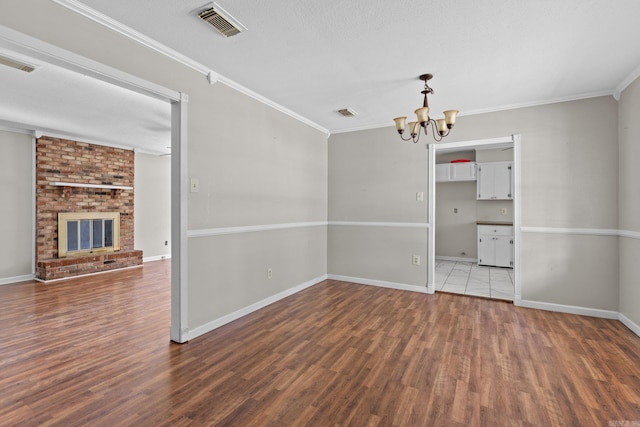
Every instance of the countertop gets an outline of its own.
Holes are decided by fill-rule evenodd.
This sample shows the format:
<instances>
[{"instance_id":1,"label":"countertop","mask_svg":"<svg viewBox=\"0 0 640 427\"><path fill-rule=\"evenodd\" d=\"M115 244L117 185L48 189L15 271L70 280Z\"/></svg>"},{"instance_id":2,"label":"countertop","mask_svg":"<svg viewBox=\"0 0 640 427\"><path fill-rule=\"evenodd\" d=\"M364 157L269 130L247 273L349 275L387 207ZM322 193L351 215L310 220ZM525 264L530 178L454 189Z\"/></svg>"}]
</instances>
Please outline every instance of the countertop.
<instances>
[{"instance_id":1,"label":"countertop","mask_svg":"<svg viewBox=\"0 0 640 427\"><path fill-rule=\"evenodd\" d=\"M513 222L501 221L476 221L476 224L479 225L483 225L502 226L513 226Z\"/></svg>"}]
</instances>

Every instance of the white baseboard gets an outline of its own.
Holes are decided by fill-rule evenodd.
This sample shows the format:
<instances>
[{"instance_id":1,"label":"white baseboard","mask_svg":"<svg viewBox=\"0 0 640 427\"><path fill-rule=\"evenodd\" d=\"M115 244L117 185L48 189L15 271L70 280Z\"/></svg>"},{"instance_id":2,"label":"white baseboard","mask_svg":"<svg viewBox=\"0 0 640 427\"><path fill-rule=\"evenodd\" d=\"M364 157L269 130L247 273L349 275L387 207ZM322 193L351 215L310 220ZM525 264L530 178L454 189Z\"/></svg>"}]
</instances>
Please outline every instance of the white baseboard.
<instances>
[{"instance_id":1,"label":"white baseboard","mask_svg":"<svg viewBox=\"0 0 640 427\"><path fill-rule=\"evenodd\" d=\"M143 263L151 262L155 261L159 261L167 259L171 259L171 254L167 254L169 255L164 255L148 257L143 257Z\"/></svg>"},{"instance_id":2,"label":"white baseboard","mask_svg":"<svg viewBox=\"0 0 640 427\"><path fill-rule=\"evenodd\" d=\"M581 315L602 318L619 320L619 313L615 311L598 309L585 307L566 305L518 299L514 301L515 305L527 308L531 308L564 313Z\"/></svg>"},{"instance_id":3,"label":"white baseboard","mask_svg":"<svg viewBox=\"0 0 640 427\"><path fill-rule=\"evenodd\" d=\"M31 274L29 275L25 275L12 277L4 278L0 278L0 285L4 285L16 283L21 282L30 281L35 279L35 275Z\"/></svg>"},{"instance_id":4,"label":"white baseboard","mask_svg":"<svg viewBox=\"0 0 640 427\"><path fill-rule=\"evenodd\" d=\"M329 274L328 278L332 280L336 280L355 283L359 284L375 286L389 288L393 289L410 291L422 293L427 293L427 286L421 286L405 284L376 280L361 278L346 276Z\"/></svg>"},{"instance_id":5,"label":"white baseboard","mask_svg":"<svg viewBox=\"0 0 640 427\"><path fill-rule=\"evenodd\" d=\"M623 314L619 312L618 319L621 322L633 332L637 335L640 336L640 325L637 324Z\"/></svg>"},{"instance_id":6,"label":"white baseboard","mask_svg":"<svg viewBox=\"0 0 640 427\"><path fill-rule=\"evenodd\" d=\"M448 261L457 262L464 262L477 263L477 258L459 257L438 256L434 256L436 260Z\"/></svg>"},{"instance_id":7,"label":"white baseboard","mask_svg":"<svg viewBox=\"0 0 640 427\"><path fill-rule=\"evenodd\" d=\"M186 341L190 340L209 332L269 305L319 283L327 279L327 275L323 275L302 284L293 287L267 298L231 313L188 331Z\"/></svg>"}]
</instances>

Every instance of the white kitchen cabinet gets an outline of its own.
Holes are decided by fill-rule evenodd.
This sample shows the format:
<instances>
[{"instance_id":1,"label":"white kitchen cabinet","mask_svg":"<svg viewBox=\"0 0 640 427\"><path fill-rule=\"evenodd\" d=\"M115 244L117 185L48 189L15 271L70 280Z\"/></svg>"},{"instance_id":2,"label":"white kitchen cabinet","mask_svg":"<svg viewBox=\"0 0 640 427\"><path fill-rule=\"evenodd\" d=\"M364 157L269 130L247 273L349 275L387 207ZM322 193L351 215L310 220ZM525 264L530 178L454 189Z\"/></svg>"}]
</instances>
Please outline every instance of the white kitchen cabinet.
<instances>
[{"instance_id":1,"label":"white kitchen cabinet","mask_svg":"<svg viewBox=\"0 0 640 427\"><path fill-rule=\"evenodd\" d=\"M436 182L449 182L472 181L476 180L476 162L461 162L455 163L436 164Z\"/></svg>"},{"instance_id":2,"label":"white kitchen cabinet","mask_svg":"<svg viewBox=\"0 0 640 427\"><path fill-rule=\"evenodd\" d=\"M506 225L478 225L478 264L482 265L502 267L513 267L513 227Z\"/></svg>"},{"instance_id":3,"label":"white kitchen cabinet","mask_svg":"<svg viewBox=\"0 0 640 427\"><path fill-rule=\"evenodd\" d=\"M477 168L477 200L509 200L513 199L513 195L512 162L491 162L489 163L478 163Z\"/></svg>"},{"instance_id":4,"label":"white kitchen cabinet","mask_svg":"<svg viewBox=\"0 0 640 427\"><path fill-rule=\"evenodd\" d=\"M450 169L449 164L436 164L436 182L446 182L450 181Z\"/></svg>"}]
</instances>

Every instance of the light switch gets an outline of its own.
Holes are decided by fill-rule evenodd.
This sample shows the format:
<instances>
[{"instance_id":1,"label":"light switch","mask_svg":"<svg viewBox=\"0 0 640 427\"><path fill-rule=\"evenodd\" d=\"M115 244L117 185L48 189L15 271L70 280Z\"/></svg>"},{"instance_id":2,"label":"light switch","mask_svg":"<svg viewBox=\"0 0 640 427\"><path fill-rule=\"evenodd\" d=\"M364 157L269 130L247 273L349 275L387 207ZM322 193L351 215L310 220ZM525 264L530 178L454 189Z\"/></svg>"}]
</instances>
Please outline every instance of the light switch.
<instances>
[{"instance_id":1,"label":"light switch","mask_svg":"<svg viewBox=\"0 0 640 427\"><path fill-rule=\"evenodd\" d=\"M199 185L199 180L195 178L191 178L191 180L190 191L193 193L198 193L200 188Z\"/></svg>"},{"instance_id":2,"label":"light switch","mask_svg":"<svg viewBox=\"0 0 640 427\"><path fill-rule=\"evenodd\" d=\"M501 208L500 210L500 214L503 215L507 215L507 208Z\"/></svg>"},{"instance_id":3,"label":"light switch","mask_svg":"<svg viewBox=\"0 0 640 427\"><path fill-rule=\"evenodd\" d=\"M423 192L416 192L416 201L423 201L424 199L424 197Z\"/></svg>"}]
</instances>

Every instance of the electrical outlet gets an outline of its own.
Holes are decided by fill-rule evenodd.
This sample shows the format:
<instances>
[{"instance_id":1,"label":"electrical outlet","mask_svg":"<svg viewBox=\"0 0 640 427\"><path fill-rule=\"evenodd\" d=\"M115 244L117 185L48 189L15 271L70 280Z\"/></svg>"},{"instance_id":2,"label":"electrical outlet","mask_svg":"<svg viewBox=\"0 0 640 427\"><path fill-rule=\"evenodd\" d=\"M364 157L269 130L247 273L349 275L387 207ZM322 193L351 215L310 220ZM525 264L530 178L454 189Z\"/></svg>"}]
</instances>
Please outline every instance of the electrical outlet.
<instances>
[{"instance_id":1,"label":"electrical outlet","mask_svg":"<svg viewBox=\"0 0 640 427\"><path fill-rule=\"evenodd\" d=\"M412 264L415 265L420 265L420 256L418 255L412 255Z\"/></svg>"},{"instance_id":2,"label":"electrical outlet","mask_svg":"<svg viewBox=\"0 0 640 427\"><path fill-rule=\"evenodd\" d=\"M424 196L423 192L416 192L416 201L422 201L424 200Z\"/></svg>"},{"instance_id":3,"label":"electrical outlet","mask_svg":"<svg viewBox=\"0 0 640 427\"><path fill-rule=\"evenodd\" d=\"M165 241L164 245L167 246L168 246L168 241Z\"/></svg>"},{"instance_id":4,"label":"electrical outlet","mask_svg":"<svg viewBox=\"0 0 640 427\"><path fill-rule=\"evenodd\" d=\"M272 268L268 268L267 271L267 278L270 279L273 277L273 273Z\"/></svg>"},{"instance_id":5,"label":"electrical outlet","mask_svg":"<svg viewBox=\"0 0 640 427\"><path fill-rule=\"evenodd\" d=\"M507 208L501 208L500 210L500 214L503 215L507 215Z\"/></svg>"},{"instance_id":6,"label":"electrical outlet","mask_svg":"<svg viewBox=\"0 0 640 427\"><path fill-rule=\"evenodd\" d=\"M458 208L454 208L454 213L458 214L456 213L458 213Z\"/></svg>"}]
</instances>

